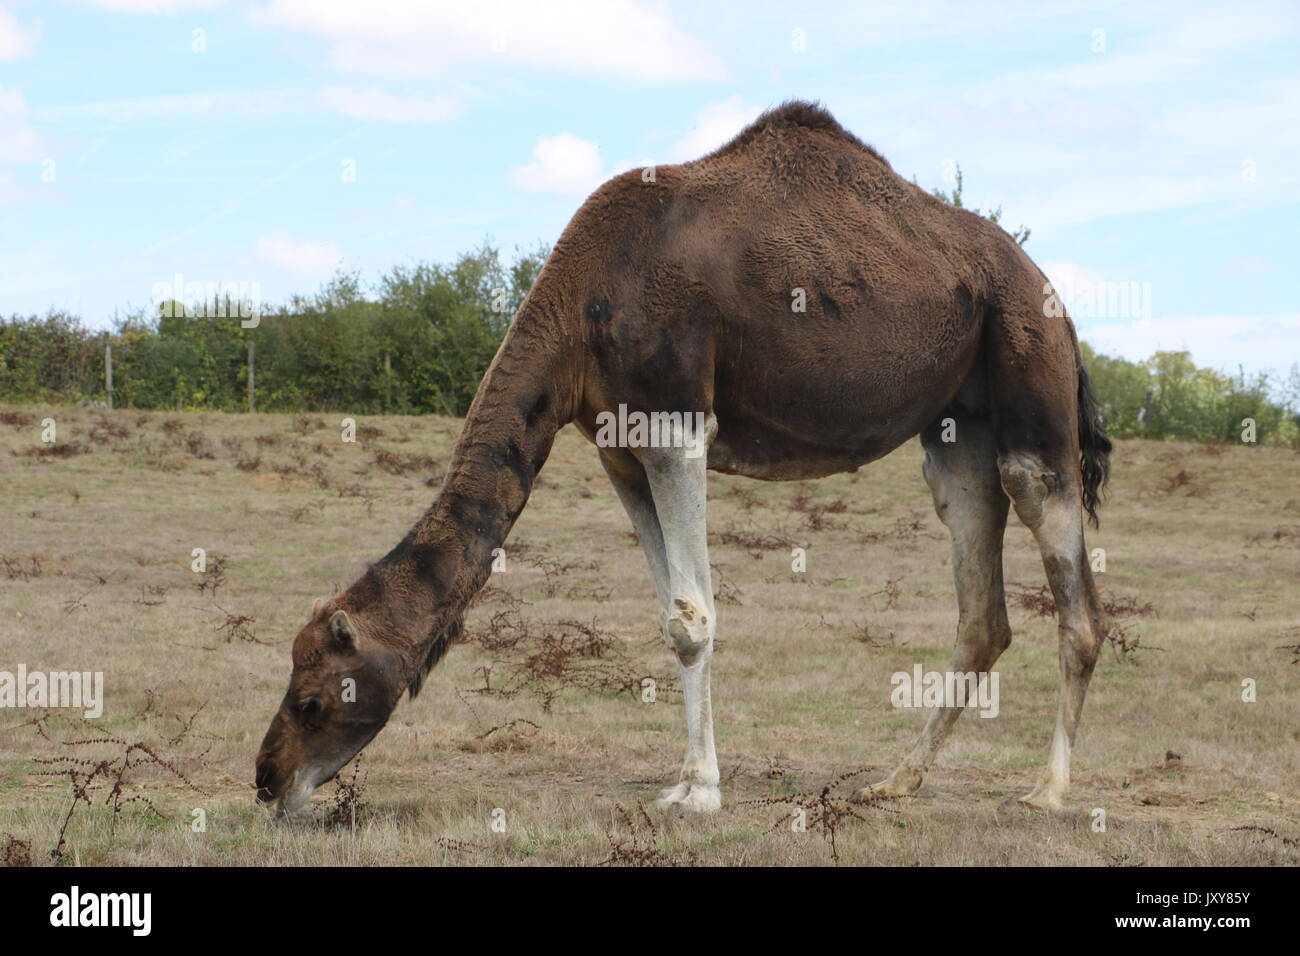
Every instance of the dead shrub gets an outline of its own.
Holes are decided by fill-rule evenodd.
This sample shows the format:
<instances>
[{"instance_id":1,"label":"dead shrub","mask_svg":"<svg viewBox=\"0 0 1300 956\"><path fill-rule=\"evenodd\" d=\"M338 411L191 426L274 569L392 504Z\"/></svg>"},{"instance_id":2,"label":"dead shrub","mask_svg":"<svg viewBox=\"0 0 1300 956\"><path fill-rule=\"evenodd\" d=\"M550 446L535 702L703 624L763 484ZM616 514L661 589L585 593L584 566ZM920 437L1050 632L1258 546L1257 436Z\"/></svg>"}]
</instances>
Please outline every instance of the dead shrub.
<instances>
[{"instance_id":1,"label":"dead shrub","mask_svg":"<svg viewBox=\"0 0 1300 956\"><path fill-rule=\"evenodd\" d=\"M218 606L214 605L217 611L225 616L224 620L213 629L224 635L226 643L231 643L237 640L247 643L258 644L267 644L257 638L251 627L257 620L251 616L234 614Z\"/></svg>"},{"instance_id":2,"label":"dead shrub","mask_svg":"<svg viewBox=\"0 0 1300 956\"><path fill-rule=\"evenodd\" d=\"M717 564L710 563L711 570L716 574L717 583L714 589L714 598L717 603L739 606L743 604L741 589L728 578Z\"/></svg>"},{"instance_id":3,"label":"dead shrub","mask_svg":"<svg viewBox=\"0 0 1300 956\"><path fill-rule=\"evenodd\" d=\"M627 694L637 700L649 681L657 694L679 694L676 677L655 677L627 656L615 637L595 624L566 619L535 626L508 609L495 613L485 627L464 631L461 642L476 644L494 655L493 660L477 669L483 680L481 687L471 689L472 693L509 699L525 693L540 701L543 711L549 713L558 697L566 690L615 695ZM494 683L498 667L503 669L504 675Z\"/></svg>"},{"instance_id":4,"label":"dead shrub","mask_svg":"<svg viewBox=\"0 0 1300 956\"><path fill-rule=\"evenodd\" d=\"M1260 532L1247 537L1248 546L1279 548L1286 547L1300 547L1300 527L1283 527L1279 526L1271 532Z\"/></svg>"},{"instance_id":5,"label":"dead shrub","mask_svg":"<svg viewBox=\"0 0 1300 956\"><path fill-rule=\"evenodd\" d=\"M108 444L113 440L122 440L130 437L130 430L124 425L119 422L115 422L105 418L100 418L89 430L88 437L93 443Z\"/></svg>"},{"instance_id":6,"label":"dead shrub","mask_svg":"<svg viewBox=\"0 0 1300 956\"><path fill-rule=\"evenodd\" d=\"M829 780L820 790L741 801L740 805L764 807L789 806L792 812L779 818L767 832L771 833L785 826L791 826L797 822L823 836L829 846L833 864L838 865L839 858L837 838L839 829L851 821L869 822L862 812L868 810L897 814L898 810L883 805L885 798L868 803L852 803L849 798L833 794L832 791L844 783L869 772L865 769L842 773Z\"/></svg>"},{"instance_id":7,"label":"dead shrub","mask_svg":"<svg viewBox=\"0 0 1300 956\"><path fill-rule=\"evenodd\" d=\"M459 749L465 752L478 753L490 752L498 753L522 752L532 749L535 737L540 731L540 726L531 720L517 718L499 726L495 726L473 738L460 744Z\"/></svg>"},{"instance_id":8,"label":"dead shrub","mask_svg":"<svg viewBox=\"0 0 1300 956\"><path fill-rule=\"evenodd\" d=\"M689 850L678 857L658 848L659 833L652 819L643 807L638 807L639 819L634 819L621 804L615 804L615 812L618 818L628 830L628 836L616 838L612 832L605 833L611 849L609 856L597 865L605 866L660 867L696 866L700 863L694 851Z\"/></svg>"},{"instance_id":9,"label":"dead shrub","mask_svg":"<svg viewBox=\"0 0 1300 956\"><path fill-rule=\"evenodd\" d=\"M1185 497L1203 497L1208 494L1208 490L1201 485L1196 474L1181 467L1179 470L1165 477L1159 490L1168 495L1173 495L1177 492L1182 491Z\"/></svg>"},{"instance_id":10,"label":"dead shrub","mask_svg":"<svg viewBox=\"0 0 1300 956\"><path fill-rule=\"evenodd\" d=\"M749 553L753 559L761 559L763 551L789 551L796 547L803 547L789 536L781 532L764 533L738 528L733 525L711 537L719 544L737 546Z\"/></svg>"},{"instance_id":11,"label":"dead shrub","mask_svg":"<svg viewBox=\"0 0 1300 956\"><path fill-rule=\"evenodd\" d=\"M362 757L358 755L352 763L352 773L350 778L345 779L342 774L336 777L333 799L326 812L325 819L326 826L336 828L346 828L355 833L358 820L364 820L370 809L365 796L367 776L359 776Z\"/></svg>"},{"instance_id":12,"label":"dead shrub","mask_svg":"<svg viewBox=\"0 0 1300 956\"><path fill-rule=\"evenodd\" d=\"M383 471L396 476L404 476L415 471L432 471L438 467L438 462L429 456L415 455L405 455L384 449L377 449L372 458L373 463Z\"/></svg>"},{"instance_id":13,"label":"dead shrub","mask_svg":"<svg viewBox=\"0 0 1300 956\"><path fill-rule=\"evenodd\" d=\"M17 428L29 427L36 424L36 418L28 414L12 409L0 410L0 424L5 424Z\"/></svg>"},{"instance_id":14,"label":"dead shrub","mask_svg":"<svg viewBox=\"0 0 1300 956\"><path fill-rule=\"evenodd\" d=\"M305 436L315 431L325 427L325 423L322 419L312 417L304 414L299 414L293 420L292 427L297 434Z\"/></svg>"},{"instance_id":15,"label":"dead shrub","mask_svg":"<svg viewBox=\"0 0 1300 956\"><path fill-rule=\"evenodd\" d=\"M218 589L226 583L226 571L228 563L225 557L210 553L205 560L204 568L195 584L195 588L200 594L207 593L215 600Z\"/></svg>"},{"instance_id":16,"label":"dead shrub","mask_svg":"<svg viewBox=\"0 0 1300 956\"><path fill-rule=\"evenodd\" d=\"M6 867L19 868L30 867L32 863L30 841L20 839L6 832L4 841L0 846L0 864Z\"/></svg>"},{"instance_id":17,"label":"dead shrub","mask_svg":"<svg viewBox=\"0 0 1300 956\"><path fill-rule=\"evenodd\" d=\"M833 521L826 516L833 514L843 514L849 507L842 497L828 502L816 503L812 500L810 489L802 485L791 500L790 506L793 511L803 514L803 526L813 533L845 527L844 523Z\"/></svg>"},{"instance_id":18,"label":"dead shrub","mask_svg":"<svg viewBox=\"0 0 1300 956\"><path fill-rule=\"evenodd\" d=\"M32 446L22 451L13 451L14 456L34 458L38 460L65 459L89 453L91 448L79 442L73 441L71 442L58 442L44 443Z\"/></svg>"},{"instance_id":19,"label":"dead shrub","mask_svg":"<svg viewBox=\"0 0 1300 956\"><path fill-rule=\"evenodd\" d=\"M878 543L888 540L915 547L919 538L924 537L937 540L943 536L924 532L926 525L923 513L913 512L909 516L896 519L894 526L886 531L866 532L859 536L859 542L869 544Z\"/></svg>"},{"instance_id":20,"label":"dead shrub","mask_svg":"<svg viewBox=\"0 0 1300 956\"><path fill-rule=\"evenodd\" d=\"M111 807L113 812L110 828L114 829L122 811L132 804L138 804L162 821L167 818L148 797L138 791L134 778L141 770L150 769L161 772L197 793L205 793L178 765L179 757L165 752L180 745L191 736L202 737L211 741L219 738L193 730L201 707L187 719L176 718L181 724L181 730L170 739L162 741L138 739L134 741L80 718L68 722L89 736L61 741L61 745L79 753L90 751L92 756L75 756L68 754L33 758L35 763L51 768L34 774L41 777L67 778L71 786L72 802L58 831L56 844L50 851L50 858L60 864L70 862L66 847L68 830L79 808L92 806L102 794L101 805ZM191 759L202 762L211 748L210 742L208 748Z\"/></svg>"},{"instance_id":21,"label":"dead shrub","mask_svg":"<svg viewBox=\"0 0 1300 956\"><path fill-rule=\"evenodd\" d=\"M10 580L20 580L25 581L43 576L44 570L38 555L33 555L11 557L5 556L0 556L0 564L3 568L6 578Z\"/></svg>"}]
</instances>

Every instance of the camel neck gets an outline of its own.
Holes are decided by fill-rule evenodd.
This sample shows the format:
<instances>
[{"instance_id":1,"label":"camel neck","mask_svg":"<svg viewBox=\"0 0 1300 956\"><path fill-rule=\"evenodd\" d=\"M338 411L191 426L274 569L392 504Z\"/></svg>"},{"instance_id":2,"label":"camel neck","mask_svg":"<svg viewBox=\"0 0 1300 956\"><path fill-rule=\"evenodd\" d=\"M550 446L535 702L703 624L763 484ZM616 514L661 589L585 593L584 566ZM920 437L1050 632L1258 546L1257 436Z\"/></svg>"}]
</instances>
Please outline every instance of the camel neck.
<instances>
[{"instance_id":1,"label":"camel neck","mask_svg":"<svg viewBox=\"0 0 1300 956\"><path fill-rule=\"evenodd\" d=\"M493 559L525 505L557 433L575 414L580 366L577 340L561 332L557 309L543 307L531 294L512 324L475 397L458 440L441 493L401 542L347 591L344 604L381 619L411 667L411 695L417 692L424 676L458 634L465 609L491 573Z\"/></svg>"}]
</instances>

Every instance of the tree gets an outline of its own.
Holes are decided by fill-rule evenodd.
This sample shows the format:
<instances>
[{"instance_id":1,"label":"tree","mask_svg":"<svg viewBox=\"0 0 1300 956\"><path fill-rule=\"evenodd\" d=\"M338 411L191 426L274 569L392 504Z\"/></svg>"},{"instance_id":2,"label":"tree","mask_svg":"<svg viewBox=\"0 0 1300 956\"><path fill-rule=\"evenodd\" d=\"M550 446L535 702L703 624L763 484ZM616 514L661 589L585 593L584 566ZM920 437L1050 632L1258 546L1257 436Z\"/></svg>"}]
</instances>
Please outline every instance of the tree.
<instances>
[{"instance_id":1,"label":"tree","mask_svg":"<svg viewBox=\"0 0 1300 956\"><path fill-rule=\"evenodd\" d=\"M958 208L966 208L963 204L963 176L960 166L956 165L955 186L951 193L940 189L933 190L933 195L937 198ZM986 213L976 207L968 210L1000 225L1002 210L1000 205L996 210ZM1022 225L1017 230L1009 233L1016 242L1022 246L1027 242L1031 232L1029 228Z\"/></svg>"}]
</instances>

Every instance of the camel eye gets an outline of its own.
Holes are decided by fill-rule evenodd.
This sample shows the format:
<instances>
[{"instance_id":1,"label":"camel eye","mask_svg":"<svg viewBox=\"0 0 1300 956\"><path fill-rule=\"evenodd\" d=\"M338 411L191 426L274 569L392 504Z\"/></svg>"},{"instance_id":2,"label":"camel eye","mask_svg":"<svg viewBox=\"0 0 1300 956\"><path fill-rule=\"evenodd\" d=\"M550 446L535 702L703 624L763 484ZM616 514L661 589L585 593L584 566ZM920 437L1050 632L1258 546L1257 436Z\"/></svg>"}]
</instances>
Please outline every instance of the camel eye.
<instances>
[{"instance_id":1,"label":"camel eye","mask_svg":"<svg viewBox=\"0 0 1300 956\"><path fill-rule=\"evenodd\" d=\"M322 702L319 696L312 696L299 702L296 708L298 714L305 719L314 719L320 716L322 709Z\"/></svg>"}]
</instances>

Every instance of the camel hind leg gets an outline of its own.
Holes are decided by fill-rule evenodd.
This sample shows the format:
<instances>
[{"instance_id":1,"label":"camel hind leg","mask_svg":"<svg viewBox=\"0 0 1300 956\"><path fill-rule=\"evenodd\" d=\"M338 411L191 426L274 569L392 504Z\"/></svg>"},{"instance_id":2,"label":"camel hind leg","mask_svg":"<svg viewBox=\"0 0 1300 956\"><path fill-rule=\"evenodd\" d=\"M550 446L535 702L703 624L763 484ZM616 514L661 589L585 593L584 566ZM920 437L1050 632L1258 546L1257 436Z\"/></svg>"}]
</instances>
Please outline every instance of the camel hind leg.
<instances>
[{"instance_id":1,"label":"camel hind leg","mask_svg":"<svg viewBox=\"0 0 1300 956\"><path fill-rule=\"evenodd\" d=\"M921 433L926 455L922 470L933 495L935 510L950 532L952 544L952 565L959 610L957 638L949 670L956 674L987 674L1011 641L1003 588L1002 543L1009 503L1000 486L994 437L981 384L973 382L964 387L956 402L943 416L953 418L953 441L944 441L943 418ZM923 778L964 707L956 706L931 709L921 734L906 757L884 781L858 792L859 800L909 795L920 787Z\"/></svg>"},{"instance_id":2,"label":"camel hind leg","mask_svg":"<svg viewBox=\"0 0 1300 956\"><path fill-rule=\"evenodd\" d=\"M1106 633L1106 623L1088 560L1083 527L1084 480L1080 446L1080 411L1090 415L1085 379L1082 383L1078 354L1068 319L1046 324L1042 316L1028 311L1022 318L997 317L990 328L993 393L1001 484L1021 521L1031 530L1037 542L1058 613L1060 680L1060 702L1047 766L1034 790L1018 799L1032 806L1059 809L1070 781L1070 759L1090 678ZM1095 422L1088 425L1104 441Z\"/></svg>"}]
</instances>

